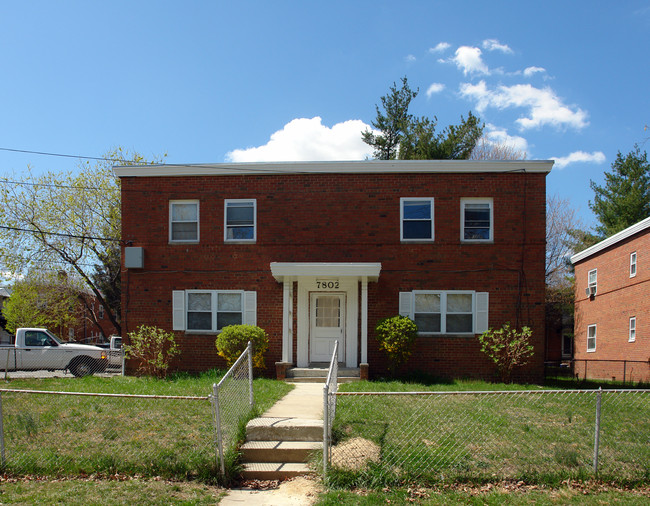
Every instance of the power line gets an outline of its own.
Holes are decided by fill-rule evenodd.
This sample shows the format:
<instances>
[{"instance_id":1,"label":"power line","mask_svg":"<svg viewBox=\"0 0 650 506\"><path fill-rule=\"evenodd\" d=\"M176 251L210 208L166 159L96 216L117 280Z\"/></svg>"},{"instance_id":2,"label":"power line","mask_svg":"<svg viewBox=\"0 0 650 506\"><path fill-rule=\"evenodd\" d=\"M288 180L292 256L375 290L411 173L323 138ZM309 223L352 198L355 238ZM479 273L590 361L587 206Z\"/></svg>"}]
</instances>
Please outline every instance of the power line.
<instances>
[{"instance_id":1,"label":"power line","mask_svg":"<svg viewBox=\"0 0 650 506\"><path fill-rule=\"evenodd\" d=\"M81 159L86 159L90 160L115 162L126 163L130 162L129 160L125 160L117 158L96 157L92 156L88 156L76 155L57 153L27 150L16 149L12 148L0 147L0 150L3 151L28 154L33 154L38 155L59 157Z\"/></svg>"},{"instance_id":2,"label":"power line","mask_svg":"<svg viewBox=\"0 0 650 506\"><path fill-rule=\"evenodd\" d=\"M102 241L117 242L121 242L121 239L86 236L53 232L48 232L32 229L27 229L15 227L11 227L5 226L0 225L0 229L11 230L9 231L27 232L35 234L46 235L78 239L85 239Z\"/></svg>"}]
</instances>

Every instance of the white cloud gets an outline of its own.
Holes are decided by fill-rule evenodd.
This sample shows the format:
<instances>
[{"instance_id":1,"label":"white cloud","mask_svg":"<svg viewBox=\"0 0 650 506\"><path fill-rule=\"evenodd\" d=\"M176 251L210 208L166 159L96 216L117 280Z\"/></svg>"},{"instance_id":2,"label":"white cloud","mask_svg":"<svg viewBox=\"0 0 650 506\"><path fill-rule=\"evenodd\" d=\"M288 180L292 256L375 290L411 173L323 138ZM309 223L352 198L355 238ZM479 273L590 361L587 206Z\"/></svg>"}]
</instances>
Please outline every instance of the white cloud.
<instances>
[{"instance_id":1,"label":"white cloud","mask_svg":"<svg viewBox=\"0 0 650 506\"><path fill-rule=\"evenodd\" d=\"M485 82L481 81L477 84L463 83L460 87L460 93L463 97L475 100L478 112L482 112L489 107L501 109L520 107L528 109L528 116L519 118L516 122L522 130L537 128L547 125L558 127L572 127L580 130L588 125L587 113L581 109L565 105L552 89L548 88L540 89L527 84L508 86L499 86L493 90L489 90Z\"/></svg>"},{"instance_id":2,"label":"white cloud","mask_svg":"<svg viewBox=\"0 0 650 506\"><path fill-rule=\"evenodd\" d=\"M414 55L410 54L406 56L405 59L406 62L411 63L416 61L416 57Z\"/></svg>"},{"instance_id":3,"label":"white cloud","mask_svg":"<svg viewBox=\"0 0 650 506\"><path fill-rule=\"evenodd\" d=\"M558 169L562 169L573 163L581 163L590 162L599 164L605 162L606 158L604 154L600 151L596 152L588 153L582 151L578 151L572 153L565 157L552 157L551 159L555 161L554 168Z\"/></svg>"},{"instance_id":4,"label":"white cloud","mask_svg":"<svg viewBox=\"0 0 650 506\"><path fill-rule=\"evenodd\" d=\"M440 42L434 47L429 49L429 53L441 53L445 51L451 47L450 43L444 42Z\"/></svg>"},{"instance_id":5,"label":"white cloud","mask_svg":"<svg viewBox=\"0 0 650 506\"><path fill-rule=\"evenodd\" d=\"M478 74L489 74L489 70L486 64L483 62L481 57L482 53L480 49L476 47L462 46L455 51L455 57L450 59L459 69L463 71L464 75L477 73Z\"/></svg>"},{"instance_id":6,"label":"white cloud","mask_svg":"<svg viewBox=\"0 0 650 506\"><path fill-rule=\"evenodd\" d=\"M504 44L499 43L498 39L487 39L483 41L482 46L485 49L489 51L500 51L507 54L511 54L513 53L512 49L508 46Z\"/></svg>"},{"instance_id":7,"label":"white cloud","mask_svg":"<svg viewBox=\"0 0 650 506\"><path fill-rule=\"evenodd\" d=\"M445 86L444 84L440 83L432 83L428 88L426 92L427 99L428 98L429 98L434 94L439 93L444 90Z\"/></svg>"},{"instance_id":8,"label":"white cloud","mask_svg":"<svg viewBox=\"0 0 650 506\"><path fill-rule=\"evenodd\" d=\"M361 140L361 132L372 128L360 120L350 120L336 124L330 128L322 124L320 116L312 118L298 118L291 121L280 130L272 134L269 141L265 145L243 149L236 149L226 154L226 160L230 162L292 161L360 160L371 157L372 149Z\"/></svg>"},{"instance_id":9,"label":"white cloud","mask_svg":"<svg viewBox=\"0 0 650 506\"><path fill-rule=\"evenodd\" d=\"M489 143L498 144L512 148L517 151L528 153L528 141L524 138L520 136L512 136L508 134L506 129L488 123L486 126L486 131L484 134Z\"/></svg>"},{"instance_id":10,"label":"white cloud","mask_svg":"<svg viewBox=\"0 0 650 506\"><path fill-rule=\"evenodd\" d=\"M530 77L536 73L544 73L547 71L544 68L535 66L530 66L532 67L528 67L523 71L523 75L527 77Z\"/></svg>"}]
</instances>

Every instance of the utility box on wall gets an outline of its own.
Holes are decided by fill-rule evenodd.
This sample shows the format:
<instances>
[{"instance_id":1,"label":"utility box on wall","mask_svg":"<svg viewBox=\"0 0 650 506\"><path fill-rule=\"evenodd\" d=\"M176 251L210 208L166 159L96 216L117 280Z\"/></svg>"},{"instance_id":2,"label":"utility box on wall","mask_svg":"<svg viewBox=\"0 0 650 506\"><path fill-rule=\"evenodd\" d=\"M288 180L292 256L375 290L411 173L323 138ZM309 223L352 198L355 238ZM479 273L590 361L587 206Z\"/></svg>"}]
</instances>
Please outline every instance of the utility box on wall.
<instances>
[{"instance_id":1,"label":"utility box on wall","mask_svg":"<svg viewBox=\"0 0 650 506\"><path fill-rule=\"evenodd\" d=\"M125 247L124 252L124 260L125 268L140 269L144 267L144 251L142 247Z\"/></svg>"}]
</instances>

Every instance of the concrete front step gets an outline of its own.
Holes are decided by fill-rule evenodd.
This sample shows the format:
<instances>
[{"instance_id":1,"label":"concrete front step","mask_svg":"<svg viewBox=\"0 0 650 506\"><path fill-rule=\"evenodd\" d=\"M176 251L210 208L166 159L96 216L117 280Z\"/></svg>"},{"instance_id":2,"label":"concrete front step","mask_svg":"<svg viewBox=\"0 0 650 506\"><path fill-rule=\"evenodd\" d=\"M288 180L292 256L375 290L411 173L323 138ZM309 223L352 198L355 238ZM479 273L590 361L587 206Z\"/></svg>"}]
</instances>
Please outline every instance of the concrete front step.
<instances>
[{"instance_id":1,"label":"concrete front step","mask_svg":"<svg viewBox=\"0 0 650 506\"><path fill-rule=\"evenodd\" d=\"M287 383L316 383L325 384L327 377L295 377L293 378L286 378L285 381ZM337 377L337 383L348 383L360 381L360 377Z\"/></svg>"},{"instance_id":2,"label":"concrete front step","mask_svg":"<svg viewBox=\"0 0 650 506\"><path fill-rule=\"evenodd\" d=\"M249 421L246 428L247 441L322 441L323 435L323 421L312 419L286 418L261 417Z\"/></svg>"},{"instance_id":3,"label":"concrete front step","mask_svg":"<svg viewBox=\"0 0 650 506\"><path fill-rule=\"evenodd\" d=\"M245 463L243 467L242 476L245 479L270 480L279 480L308 474L313 472L307 464L301 463Z\"/></svg>"},{"instance_id":4,"label":"concrete front step","mask_svg":"<svg viewBox=\"0 0 650 506\"><path fill-rule=\"evenodd\" d=\"M275 462L292 463L307 463L314 452L322 449L322 442L312 441L248 441L241 447L242 457L244 462L255 463L271 463Z\"/></svg>"},{"instance_id":5,"label":"concrete front step","mask_svg":"<svg viewBox=\"0 0 650 506\"><path fill-rule=\"evenodd\" d=\"M327 378L329 368L301 368L295 367L287 370L286 375L287 378L302 378L306 377L319 378ZM360 378L360 368L346 368L340 367L338 370L338 377L353 377Z\"/></svg>"}]
</instances>

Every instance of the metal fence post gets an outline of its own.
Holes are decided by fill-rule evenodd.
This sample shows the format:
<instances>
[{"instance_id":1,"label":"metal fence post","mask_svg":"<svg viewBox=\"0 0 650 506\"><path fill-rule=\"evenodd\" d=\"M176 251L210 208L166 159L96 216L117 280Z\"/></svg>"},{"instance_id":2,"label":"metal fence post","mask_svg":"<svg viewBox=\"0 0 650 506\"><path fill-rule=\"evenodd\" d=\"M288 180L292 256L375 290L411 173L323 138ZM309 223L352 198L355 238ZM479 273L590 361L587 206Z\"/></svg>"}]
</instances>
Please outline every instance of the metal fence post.
<instances>
[{"instance_id":1,"label":"metal fence post","mask_svg":"<svg viewBox=\"0 0 650 506\"><path fill-rule=\"evenodd\" d=\"M595 434L594 447L593 468L595 475L598 471L598 458L599 450L600 428L601 406L602 387L600 386L597 394L596 407Z\"/></svg>"},{"instance_id":2,"label":"metal fence post","mask_svg":"<svg viewBox=\"0 0 650 506\"><path fill-rule=\"evenodd\" d=\"M225 476L225 467L223 447L221 422L220 417L219 394L219 389L216 383L213 386L213 407L217 438L217 445L216 454L217 462L220 466L221 474Z\"/></svg>"},{"instance_id":3,"label":"metal fence post","mask_svg":"<svg viewBox=\"0 0 650 506\"><path fill-rule=\"evenodd\" d=\"M1 394L0 395L0 454L2 467L6 466L5 449L4 433L3 420L3 414Z\"/></svg>"},{"instance_id":4,"label":"metal fence post","mask_svg":"<svg viewBox=\"0 0 650 506\"><path fill-rule=\"evenodd\" d=\"M323 477L325 478L327 471L328 462L329 444L329 433L328 429L329 423L329 384L326 382L324 386L323 393Z\"/></svg>"},{"instance_id":5,"label":"metal fence post","mask_svg":"<svg viewBox=\"0 0 650 506\"><path fill-rule=\"evenodd\" d=\"M253 363L252 358L253 350L252 343L250 340L247 347L248 357L248 365L249 387L249 403L251 408L255 407L254 406L253 385Z\"/></svg>"}]
</instances>

